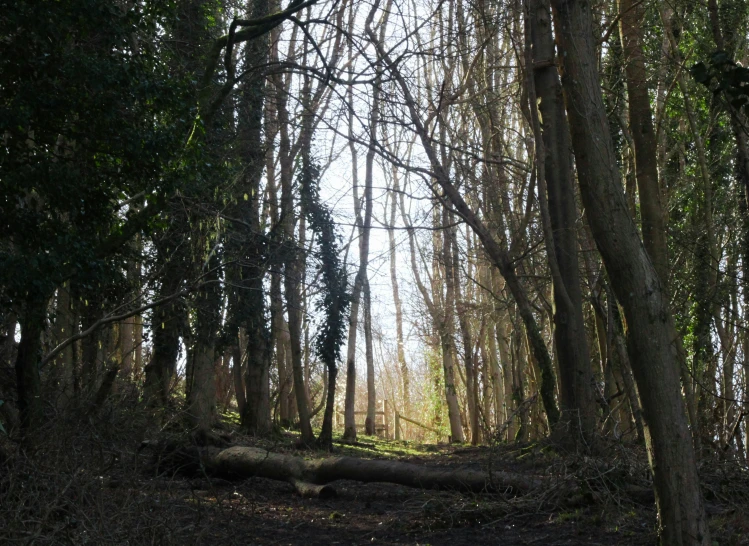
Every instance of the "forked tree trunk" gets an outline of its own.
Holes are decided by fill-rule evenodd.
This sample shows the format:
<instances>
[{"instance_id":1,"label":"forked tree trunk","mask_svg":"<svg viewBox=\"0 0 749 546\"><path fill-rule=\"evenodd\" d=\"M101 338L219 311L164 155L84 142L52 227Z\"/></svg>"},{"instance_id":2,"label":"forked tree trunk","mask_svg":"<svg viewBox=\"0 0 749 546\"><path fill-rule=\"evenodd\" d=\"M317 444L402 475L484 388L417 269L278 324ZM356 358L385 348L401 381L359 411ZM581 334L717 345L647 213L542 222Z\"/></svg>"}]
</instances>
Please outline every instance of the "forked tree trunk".
<instances>
[{"instance_id":1,"label":"forked tree trunk","mask_svg":"<svg viewBox=\"0 0 749 546\"><path fill-rule=\"evenodd\" d=\"M562 415L557 439L589 445L596 431L597 411L593 389L593 380L582 308L582 295L579 273L577 231L575 224L578 218L570 153L570 136L555 59L549 0L529 0L528 24L530 32L532 73L532 79L528 80L531 120L536 139L538 181L541 208L547 225L547 252L553 276L554 317L554 331L559 367L560 403Z\"/></svg>"},{"instance_id":2,"label":"forked tree trunk","mask_svg":"<svg viewBox=\"0 0 749 546\"><path fill-rule=\"evenodd\" d=\"M595 53L590 3L582 0L552 0L556 35L563 67L562 81L570 124L582 198L593 235L612 282L612 287L624 310L628 326L633 370L642 400L646 427L646 437L654 480L662 544L711 544L700 491L695 457L681 392L677 351L674 345L674 325L663 284L641 241L625 201L602 97Z\"/></svg>"}]
</instances>

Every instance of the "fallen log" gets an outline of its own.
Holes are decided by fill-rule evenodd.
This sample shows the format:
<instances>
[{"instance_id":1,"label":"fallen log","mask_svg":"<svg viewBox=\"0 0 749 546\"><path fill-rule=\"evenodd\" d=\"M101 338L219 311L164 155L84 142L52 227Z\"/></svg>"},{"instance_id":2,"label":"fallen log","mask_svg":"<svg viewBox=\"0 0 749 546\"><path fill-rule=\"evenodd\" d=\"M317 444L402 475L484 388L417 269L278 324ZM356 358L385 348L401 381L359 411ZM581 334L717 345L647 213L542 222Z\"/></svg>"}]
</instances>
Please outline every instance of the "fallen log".
<instances>
[{"instance_id":1,"label":"fallen log","mask_svg":"<svg viewBox=\"0 0 749 546\"><path fill-rule=\"evenodd\" d=\"M336 491L329 483L343 479L364 482L384 482L425 489L446 489L475 492L492 492L516 495L539 488L543 482L523 475L506 472L485 472L468 469L426 467L410 463L395 461L361 459L353 457L333 457L309 460L290 455L270 452L266 450L252 447L235 446L226 449L208 448L200 449L199 454L202 467L209 473L231 478L261 477L290 482L300 495L308 497L335 497Z\"/></svg>"}]
</instances>

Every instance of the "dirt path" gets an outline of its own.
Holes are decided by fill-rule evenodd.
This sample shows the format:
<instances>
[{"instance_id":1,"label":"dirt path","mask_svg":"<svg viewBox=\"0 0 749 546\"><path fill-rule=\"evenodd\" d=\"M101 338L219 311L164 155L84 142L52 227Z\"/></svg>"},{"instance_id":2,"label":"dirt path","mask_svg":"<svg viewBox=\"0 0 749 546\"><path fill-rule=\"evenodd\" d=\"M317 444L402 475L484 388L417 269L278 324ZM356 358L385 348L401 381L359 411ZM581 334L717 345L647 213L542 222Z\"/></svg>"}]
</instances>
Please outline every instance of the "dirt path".
<instances>
[{"instance_id":1,"label":"dirt path","mask_svg":"<svg viewBox=\"0 0 749 546\"><path fill-rule=\"evenodd\" d=\"M643 506L623 512L596 505L560 510L533 499L504 499L495 496L423 491L390 484L366 484L350 481L336 481L337 497L329 500L304 499L294 494L292 487L285 483L259 478L236 482L208 478L187 480L158 478L145 486L153 491L147 513L165 522L164 527L149 529L156 542L165 544L288 545L320 546L335 544L424 544L458 546L474 546L486 544L532 545L615 544L630 545L655 543L653 508ZM433 451L415 454L412 450L403 451L399 459L422 464L485 467L488 449L456 449L444 446ZM170 518L159 518L160 510L170 511ZM515 463L520 470L528 464Z\"/></svg>"}]
</instances>

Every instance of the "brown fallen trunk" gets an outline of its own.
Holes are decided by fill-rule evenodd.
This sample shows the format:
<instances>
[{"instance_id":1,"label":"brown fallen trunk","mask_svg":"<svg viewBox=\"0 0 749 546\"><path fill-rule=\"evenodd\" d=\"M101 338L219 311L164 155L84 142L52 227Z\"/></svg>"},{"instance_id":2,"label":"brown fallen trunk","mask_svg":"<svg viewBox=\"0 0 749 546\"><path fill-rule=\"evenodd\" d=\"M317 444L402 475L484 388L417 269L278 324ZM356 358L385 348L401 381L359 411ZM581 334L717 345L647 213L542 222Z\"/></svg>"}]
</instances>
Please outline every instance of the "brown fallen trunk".
<instances>
[{"instance_id":1,"label":"brown fallen trunk","mask_svg":"<svg viewBox=\"0 0 749 546\"><path fill-rule=\"evenodd\" d=\"M445 489L478 492L501 492L505 494L520 494L539 488L543 482L534 478L506 472L485 472L467 469L443 468L431 468L405 462L361 459L353 457L336 457L308 460L301 457L270 452L266 450L252 447L235 446L226 449L206 448L200 450L201 466L210 473L233 478L262 477L291 483L300 495L327 498L336 495L335 489L327 484L334 481L344 479L366 482L385 482L423 489Z\"/></svg>"}]
</instances>

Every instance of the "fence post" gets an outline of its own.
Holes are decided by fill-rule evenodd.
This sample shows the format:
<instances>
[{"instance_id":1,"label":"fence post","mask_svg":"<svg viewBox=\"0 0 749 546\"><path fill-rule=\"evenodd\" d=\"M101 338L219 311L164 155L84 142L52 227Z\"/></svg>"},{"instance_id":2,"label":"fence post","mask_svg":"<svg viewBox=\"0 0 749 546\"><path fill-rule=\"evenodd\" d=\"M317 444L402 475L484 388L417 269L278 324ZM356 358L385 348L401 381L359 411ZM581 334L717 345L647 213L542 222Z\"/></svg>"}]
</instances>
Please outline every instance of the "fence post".
<instances>
[{"instance_id":1,"label":"fence post","mask_svg":"<svg viewBox=\"0 0 749 546\"><path fill-rule=\"evenodd\" d=\"M395 410L395 426L394 424L395 432L395 440L399 441L401 439L400 420L400 416L397 410Z\"/></svg>"},{"instance_id":2,"label":"fence post","mask_svg":"<svg viewBox=\"0 0 749 546\"><path fill-rule=\"evenodd\" d=\"M384 435L384 439L389 439L388 406L388 400L383 398L382 403L383 403L382 407L383 413Z\"/></svg>"}]
</instances>

